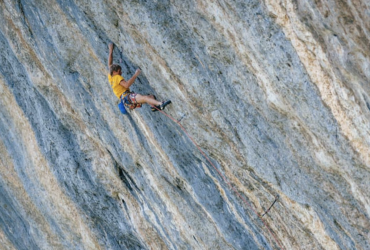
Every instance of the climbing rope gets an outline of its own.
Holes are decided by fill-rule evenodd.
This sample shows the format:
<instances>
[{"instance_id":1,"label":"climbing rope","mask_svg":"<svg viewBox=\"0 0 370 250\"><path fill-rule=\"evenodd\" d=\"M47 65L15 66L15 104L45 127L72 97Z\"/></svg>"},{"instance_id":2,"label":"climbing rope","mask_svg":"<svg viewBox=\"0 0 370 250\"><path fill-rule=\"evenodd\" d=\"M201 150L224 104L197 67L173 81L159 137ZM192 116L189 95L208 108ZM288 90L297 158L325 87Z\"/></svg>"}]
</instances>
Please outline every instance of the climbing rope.
<instances>
[{"instance_id":1,"label":"climbing rope","mask_svg":"<svg viewBox=\"0 0 370 250\"><path fill-rule=\"evenodd\" d=\"M198 145L195 141L189 134L185 128L184 128L180 122L182 120L177 120L165 112L154 106L153 107L169 118L180 126L180 127L187 136L190 139L200 152L211 165L217 172L224 181L234 192L259 218L267 229L269 233L274 239L275 243L281 248L279 249L284 249L277 239L275 235L268 226L267 224L262 217L252 206L231 184L226 178L216 167L210 160L200 147ZM276 198L274 202L272 205L276 202ZM268 210L270 210L271 206Z\"/></svg>"}]
</instances>

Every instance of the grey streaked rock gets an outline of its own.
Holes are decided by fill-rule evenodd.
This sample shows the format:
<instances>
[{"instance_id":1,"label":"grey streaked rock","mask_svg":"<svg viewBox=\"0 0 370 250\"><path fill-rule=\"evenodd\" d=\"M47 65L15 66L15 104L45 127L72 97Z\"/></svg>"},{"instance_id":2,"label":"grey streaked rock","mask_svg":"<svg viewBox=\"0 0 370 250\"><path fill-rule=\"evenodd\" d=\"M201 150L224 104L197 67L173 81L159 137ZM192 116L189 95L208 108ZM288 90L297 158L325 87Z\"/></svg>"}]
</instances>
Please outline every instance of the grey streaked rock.
<instances>
[{"instance_id":1,"label":"grey streaked rock","mask_svg":"<svg viewBox=\"0 0 370 250\"><path fill-rule=\"evenodd\" d=\"M285 1L163 0L150 1L142 0L123 1L81 0L15 1L0 0L0 246L5 249L281 249L370 249L370 198L369 194L370 166L369 12L370 6L366 1L351 2L324 0ZM115 43L114 60L122 65L124 78L129 78L139 66L143 71L131 90L141 93L153 93L160 99L171 99L172 103L165 112L179 120L213 163L207 161L180 126L159 112L153 113L145 106L125 116L120 114L107 79L108 42ZM266 216L260 218L278 194L279 199Z\"/></svg>"}]
</instances>

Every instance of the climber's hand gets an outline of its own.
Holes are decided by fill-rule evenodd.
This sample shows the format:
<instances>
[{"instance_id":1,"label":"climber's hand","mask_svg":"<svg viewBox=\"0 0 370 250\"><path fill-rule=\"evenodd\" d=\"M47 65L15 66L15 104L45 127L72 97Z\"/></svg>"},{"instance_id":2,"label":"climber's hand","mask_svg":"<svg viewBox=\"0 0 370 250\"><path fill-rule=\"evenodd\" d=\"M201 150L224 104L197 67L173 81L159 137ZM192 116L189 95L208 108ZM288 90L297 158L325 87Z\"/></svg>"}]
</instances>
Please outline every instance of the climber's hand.
<instances>
[{"instance_id":1,"label":"climber's hand","mask_svg":"<svg viewBox=\"0 0 370 250\"><path fill-rule=\"evenodd\" d=\"M112 52L114 48L114 44L112 43L111 43L107 46L109 47L109 51Z\"/></svg>"}]
</instances>

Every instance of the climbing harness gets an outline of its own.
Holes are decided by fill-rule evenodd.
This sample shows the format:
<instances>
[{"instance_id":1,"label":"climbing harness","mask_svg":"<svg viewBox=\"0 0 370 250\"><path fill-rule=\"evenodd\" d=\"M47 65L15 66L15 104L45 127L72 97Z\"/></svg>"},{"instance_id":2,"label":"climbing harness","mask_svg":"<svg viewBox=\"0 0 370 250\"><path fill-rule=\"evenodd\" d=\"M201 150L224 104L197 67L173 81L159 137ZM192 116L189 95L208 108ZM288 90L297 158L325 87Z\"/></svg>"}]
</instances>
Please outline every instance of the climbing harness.
<instances>
[{"instance_id":1,"label":"climbing harness","mask_svg":"<svg viewBox=\"0 0 370 250\"><path fill-rule=\"evenodd\" d=\"M134 110L133 109L142 107L142 104L138 103L136 99L136 96L137 94L133 92L131 92L127 90L127 91L122 94L120 98L120 102L119 102L118 106L122 114L127 114L127 109L130 111Z\"/></svg>"},{"instance_id":2,"label":"climbing harness","mask_svg":"<svg viewBox=\"0 0 370 250\"><path fill-rule=\"evenodd\" d=\"M136 99L137 94L133 92L127 91L121 95L121 102L123 102L126 108L128 108L130 111L136 108L138 108L142 107L142 104L138 103Z\"/></svg>"},{"instance_id":3,"label":"climbing harness","mask_svg":"<svg viewBox=\"0 0 370 250\"><path fill-rule=\"evenodd\" d=\"M216 167L194 140L189 134L185 128L184 128L180 122L182 120L177 120L165 112L159 109L155 106L151 107L156 109L176 123L177 123L187 136L190 139L200 152L210 164L216 171L224 181L230 188L258 217L262 222L267 229L269 233L273 238L275 242L280 248L280 249L284 249L280 243L277 239L275 235L268 226L264 219L262 217L264 214L261 216L252 206L240 193L236 190L226 178ZM278 195L274 202L267 211L268 212L275 203L277 201Z\"/></svg>"}]
</instances>

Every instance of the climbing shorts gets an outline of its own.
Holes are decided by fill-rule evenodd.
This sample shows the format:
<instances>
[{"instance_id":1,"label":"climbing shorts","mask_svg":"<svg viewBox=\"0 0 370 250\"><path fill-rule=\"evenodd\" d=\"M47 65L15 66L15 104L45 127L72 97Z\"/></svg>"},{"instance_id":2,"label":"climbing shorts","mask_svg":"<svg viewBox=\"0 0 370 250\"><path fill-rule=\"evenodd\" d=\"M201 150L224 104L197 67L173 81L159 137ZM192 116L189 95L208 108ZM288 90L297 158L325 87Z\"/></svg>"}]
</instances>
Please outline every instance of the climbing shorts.
<instances>
[{"instance_id":1,"label":"climbing shorts","mask_svg":"<svg viewBox=\"0 0 370 250\"><path fill-rule=\"evenodd\" d=\"M136 99L137 94L133 92L128 93L130 94L125 93L121 96L121 100L123 98L124 105L130 109L131 110L142 107L142 104L138 103ZM127 94L126 95L126 96L123 95Z\"/></svg>"}]
</instances>

